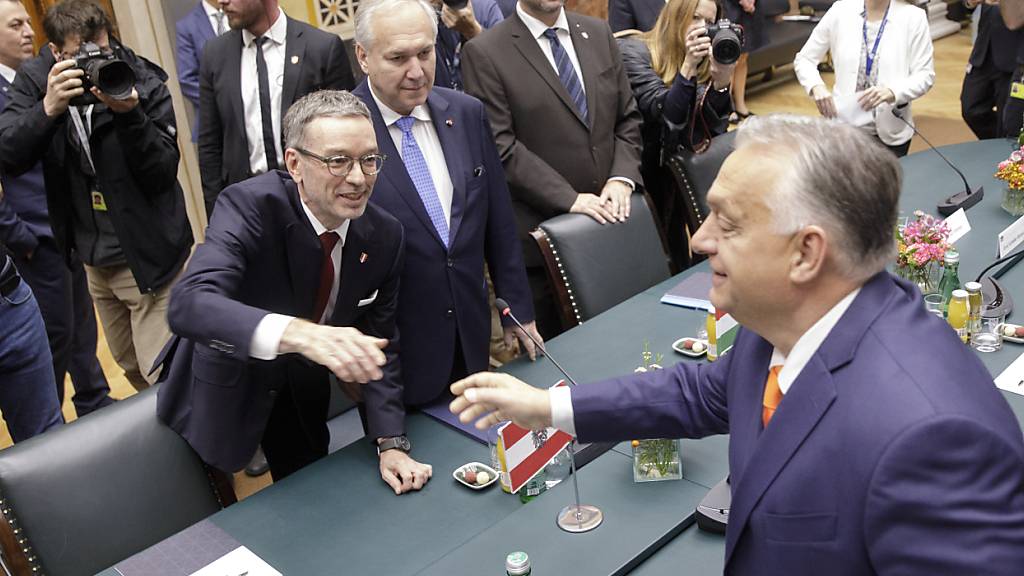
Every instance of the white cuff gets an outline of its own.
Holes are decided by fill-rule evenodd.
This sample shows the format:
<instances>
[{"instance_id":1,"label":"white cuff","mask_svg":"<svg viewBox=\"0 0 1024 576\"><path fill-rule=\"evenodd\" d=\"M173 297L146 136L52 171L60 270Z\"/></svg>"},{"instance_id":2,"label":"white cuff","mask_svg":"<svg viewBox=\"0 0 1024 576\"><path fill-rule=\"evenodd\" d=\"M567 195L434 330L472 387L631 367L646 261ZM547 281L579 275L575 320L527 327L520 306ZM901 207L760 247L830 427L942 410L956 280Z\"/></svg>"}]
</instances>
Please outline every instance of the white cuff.
<instances>
[{"instance_id":1,"label":"white cuff","mask_svg":"<svg viewBox=\"0 0 1024 576\"><path fill-rule=\"evenodd\" d=\"M285 330L294 317L271 313L263 317L253 333L250 343L249 353L250 357L263 360L273 360L277 358L281 338Z\"/></svg>"},{"instance_id":2,"label":"white cuff","mask_svg":"<svg viewBox=\"0 0 1024 576\"><path fill-rule=\"evenodd\" d=\"M608 177L608 181L620 181L626 183L630 187L631 191L635 191L636 187L636 183L632 180L630 178L617 176L613 176L609 178Z\"/></svg>"},{"instance_id":3,"label":"white cuff","mask_svg":"<svg viewBox=\"0 0 1024 576\"><path fill-rule=\"evenodd\" d=\"M574 419L574 415L571 397L571 389L567 386L557 386L549 389L549 396L552 424L553 427L576 437Z\"/></svg>"}]
</instances>

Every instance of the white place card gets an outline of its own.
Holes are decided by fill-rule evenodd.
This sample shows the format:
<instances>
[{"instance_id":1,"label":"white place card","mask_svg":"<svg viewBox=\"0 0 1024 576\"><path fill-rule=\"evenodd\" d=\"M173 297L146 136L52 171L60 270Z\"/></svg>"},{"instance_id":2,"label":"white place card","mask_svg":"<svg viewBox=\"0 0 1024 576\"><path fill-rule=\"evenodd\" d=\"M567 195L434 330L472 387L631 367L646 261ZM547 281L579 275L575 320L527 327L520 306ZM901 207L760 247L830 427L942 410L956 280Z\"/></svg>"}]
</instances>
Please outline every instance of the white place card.
<instances>
[{"instance_id":1,"label":"white place card","mask_svg":"<svg viewBox=\"0 0 1024 576\"><path fill-rule=\"evenodd\" d=\"M1001 232L999 233L998 238L999 253L998 257L1001 258L1009 254L1024 242L1024 217L1021 217Z\"/></svg>"},{"instance_id":2,"label":"white place card","mask_svg":"<svg viewBox=\"0 0 1024 576\"><path fill-rule=\"evenodd\" d=\"M968 220L966 212L962 207L944 220L949 229L948 243L954 244L971 230L971 226Z\"/></svg>"},{"instance_id":3,"label":"white place card","mask_svg":"<svg viewBox=\"0 0 1024 576\"><path fill-rule=\"evenodd\" d=\"M995 379L995 383L998 388L1006 391L1024 395L1024 353L1023 353L1012 363Z\"/></svg>"},{"instance_id":4,"label":"white place card","mask_svg":"<svg viewBox=\"0 0 1024 576\"><path fill-rule=\"evenodd\" d=\"M190 576L284 576L276 570L244 546L240 546L194 573Z\"/></svg>"}]
</instances>

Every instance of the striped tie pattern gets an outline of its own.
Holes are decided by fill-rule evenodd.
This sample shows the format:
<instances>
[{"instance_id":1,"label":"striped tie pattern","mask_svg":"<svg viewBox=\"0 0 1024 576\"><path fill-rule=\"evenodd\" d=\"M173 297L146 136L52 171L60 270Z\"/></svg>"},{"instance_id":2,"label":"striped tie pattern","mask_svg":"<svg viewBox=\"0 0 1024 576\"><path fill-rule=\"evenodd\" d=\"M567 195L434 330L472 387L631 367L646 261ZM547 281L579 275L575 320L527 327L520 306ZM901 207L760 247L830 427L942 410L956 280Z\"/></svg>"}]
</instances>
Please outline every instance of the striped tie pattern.
<instances>
[{"instance_id":1,"label":"striped tie pattern","mask_svg":"<svg viewBox=\"0 0 1024 576\"><path fill-rule=\"evenodd\" d=\"M557 36L557 29L549 28L543 34L549 41L559 78L573 101L585 122L589 122L586 97L579 77L576 72L568 55Z\"/></svg>"},{"instance_id":2,"label":"striped tie pattern","mask_svg":"<svg viewBox=\"0 0 1024 576\"><path fill-rule=\"evenodd\" d=\"M412 129L415 119L406 115L395 122L403 134L401 155L407 171L414 184L428 214L446 249L449 245L449 227L425 159L412 133Z\"/></svg>"}]
</instances>

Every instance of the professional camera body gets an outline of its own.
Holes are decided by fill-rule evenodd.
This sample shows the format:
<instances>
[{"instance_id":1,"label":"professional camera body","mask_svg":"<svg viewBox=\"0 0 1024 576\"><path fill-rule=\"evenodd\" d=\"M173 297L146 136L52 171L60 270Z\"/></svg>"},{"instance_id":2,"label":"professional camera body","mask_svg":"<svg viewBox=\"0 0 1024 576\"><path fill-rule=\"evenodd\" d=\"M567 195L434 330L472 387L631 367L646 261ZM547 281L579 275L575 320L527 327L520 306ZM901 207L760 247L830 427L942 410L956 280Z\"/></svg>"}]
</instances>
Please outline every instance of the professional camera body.
<instances>
[{"instance_id":1,"label":"professional camera body","mask_svg":"<svg viewBox=\"0 0 1024 576\"><path fill-rule=\"evenodd\" d=\"M743 27L726 19L722 19L706 27L706 32L712 43L712 56L719 64L728 65L735 63L740 57L744 42Z\"/></svg>"},{"instance_id":2,"label":"professional camera body","mask_svg":"<svg viewBox=\"0 0 1024 576\"><path fill-rule=\"evenodd\" d=\"M136 82L136 76L130 65L116 56L112 51L104 51L96 44L92 42L83 42L74 57L76 67L83 70L84 74L82 78L84 94L71 99L70 104L76 106L88 105L97 103L98 99L90 92L90 88L95 85L105 94L117 100L123 100L130 97Z\"/></svg>"}]
</instances>

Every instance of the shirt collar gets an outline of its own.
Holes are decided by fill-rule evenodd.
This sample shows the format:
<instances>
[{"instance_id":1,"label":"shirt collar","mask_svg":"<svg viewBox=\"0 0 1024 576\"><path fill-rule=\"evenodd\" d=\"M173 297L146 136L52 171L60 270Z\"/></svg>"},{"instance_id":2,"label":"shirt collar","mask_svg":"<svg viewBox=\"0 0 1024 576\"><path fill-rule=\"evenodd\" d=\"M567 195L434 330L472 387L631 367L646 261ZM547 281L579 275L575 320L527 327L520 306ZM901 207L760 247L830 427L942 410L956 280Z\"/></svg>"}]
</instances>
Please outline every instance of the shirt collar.
<instances>
[{"instance_id":1,"label":"shirt collar","mask_svg":"<svg viewBox=\"0 0 1024 576\"><path fill-rule=\"evenodd\" d=\"M284 44L287 33L287 17L279 6L277 19L264 35L270 39L274 44L279 45ZM247 47L251 46L256 36L247 30L242 29L243 45Z\"/></svg>"},{"instance_id":2,"label":"shirt collar","mask_svg":"<svg viewBox=\"0 0 1024 576\"><path fill-rule=\"evenodd\" d=\"M840 300L799 338L788 356L784 356L776 347L773 352L769 366L782 365L783 367L778 376L779 389L785 394L849 307L860 291L860 286Z\"/></svg>"},{"instance_id":3,"label":"shirt collar","mask_svg":"<svg viewBox=\"0 0 1024 576\"><path fill-rule=\"evenodd\" d=\"M535 39L541 39L544 33L549 27L538 19L528 14L522 9L521 5L517 1L516 8L516 12ZM564 8L562 8L556 21L552 27L569 33L569 28Z\"/></svg>"},{"instance_id":4,"label":"shirt collar","mask_svg":"<svg viewBox=\"0 0 1024 576\"><path fill-rule=\"evenodd\" d=\"M214 17L222 11L212 6L204 0L201 0L201 3L208 17Z\"/></svg>"},{"instance_id":5,"label":"shirt collar","mask_svg":"<svg viewBox=\"0 0 1024 576\"><path fill-rule=\"evenodd\" d=\"M300 202L304 212L312 226L317 237L321 235L325 232L329 231L315 216L300 196ZM335 232L339 235L341 245L344 245L351 220L346 220L339 226L331 230Z\"/></svg>"},{"instance_id":6,"label":"shirt collar","mask_svg":"<svg viewBox=\"0 0 1024 576\"><path fill-rule=\"evenodd\" d=\"M367 82L372 97L376 104L380 112L385 125L390 126L403 116L391 109L378 98L371 83ZM428 108L424 103L414 108L409 116L421 121L430 122L431 118Z\"/></svg>"},{"instance_id":7,"label":"shirt collar","mask_svg":"<svg viewBox=\"0 0 1024 576\"><path fill-rule=\"evenodd\" d=\"M1 63L0 64L0 75L9 83L13 84L16 74L15 70Z\"/></svg>"}]
</instances>

